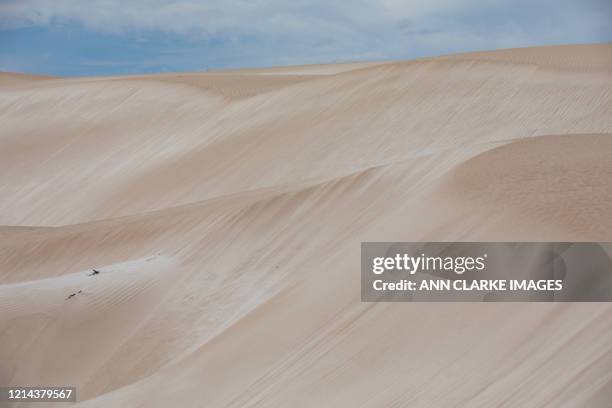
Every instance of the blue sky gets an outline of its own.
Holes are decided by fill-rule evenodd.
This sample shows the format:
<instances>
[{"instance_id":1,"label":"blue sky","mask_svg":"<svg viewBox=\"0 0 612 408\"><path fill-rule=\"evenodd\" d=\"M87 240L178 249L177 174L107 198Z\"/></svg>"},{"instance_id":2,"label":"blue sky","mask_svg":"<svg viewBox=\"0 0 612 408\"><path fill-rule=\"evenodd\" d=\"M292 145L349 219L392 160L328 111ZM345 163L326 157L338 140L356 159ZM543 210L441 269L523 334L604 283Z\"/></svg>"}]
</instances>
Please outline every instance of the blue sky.
<instances>
[{"instance_id":1,"label":"blue sky","mask_svg":"<svg viewBox=\"0 0 612 408\"><path fill-rule=\"evenodd\" d=\"M612 0L442 0L211 0L205 1L183 0L172 1L150 0L0 0L0 70L70 76L78 76L188 71L212 69L367 60L404 59L466 51L541 45L612 42Z\"/></svg>"}]
</instances>

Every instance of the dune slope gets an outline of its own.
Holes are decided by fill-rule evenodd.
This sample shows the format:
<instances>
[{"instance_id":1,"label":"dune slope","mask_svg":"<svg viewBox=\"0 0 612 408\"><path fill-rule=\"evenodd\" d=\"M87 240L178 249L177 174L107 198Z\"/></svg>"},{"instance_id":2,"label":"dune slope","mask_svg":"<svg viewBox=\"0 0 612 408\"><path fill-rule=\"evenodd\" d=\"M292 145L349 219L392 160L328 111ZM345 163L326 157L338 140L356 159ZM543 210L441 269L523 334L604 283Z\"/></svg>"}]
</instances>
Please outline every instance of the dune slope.
<instances>
[{"instance_id":1,"label":"dune slope","mask_svg":"<svg viewBox=\"0 0 612 408\"><path fill-rule=\"evenodd\" d=\"M0 354L0 385L65 384L78 387L79 406L294 407L470 406L553 407L608 407L612 397L612 304L395 304L359 302L360 241L611 241L612 235L612 45L584 45L493 51L411 61L127 77L22 80L0 74Z\"/></svg>"}]
</instances>

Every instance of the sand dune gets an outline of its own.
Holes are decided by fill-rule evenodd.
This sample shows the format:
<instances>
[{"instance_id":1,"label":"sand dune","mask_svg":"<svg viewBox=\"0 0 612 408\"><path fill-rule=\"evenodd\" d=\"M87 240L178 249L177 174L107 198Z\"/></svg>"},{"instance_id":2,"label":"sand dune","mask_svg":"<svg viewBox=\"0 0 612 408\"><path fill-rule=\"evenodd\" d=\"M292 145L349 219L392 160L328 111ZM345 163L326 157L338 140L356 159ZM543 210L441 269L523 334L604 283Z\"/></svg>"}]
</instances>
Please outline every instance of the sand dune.
<instances>
[{"instance_id":1,"label":"sand dune","mask_svg":"<svg viewBox=\"0 0 612 408\"><path fill-rule=\"evenodd\" d=\"M6 72L0 72L0 86L8 87L22 85L43 80L56 79L50 76L34 75L18 73Z\"/></svg>"},{"instance_id":2,"label":"sand dune","mask_svg":"<svg viewBox=\"0 0 612 408\"><path fill-rule=\"evenodd\" d=\"M612 44L504 50L401 62L297 67L123 77L27 80L0 73L0 368L0 384L68 384L78 387L79 406L346 407L416 406L607 407L612 399L612 304L412 304L361 303L359 285L360 241L458 240L549 241L612 241ZM102 273L87 276L93 266Z\"/></svg>"}]
</instances>

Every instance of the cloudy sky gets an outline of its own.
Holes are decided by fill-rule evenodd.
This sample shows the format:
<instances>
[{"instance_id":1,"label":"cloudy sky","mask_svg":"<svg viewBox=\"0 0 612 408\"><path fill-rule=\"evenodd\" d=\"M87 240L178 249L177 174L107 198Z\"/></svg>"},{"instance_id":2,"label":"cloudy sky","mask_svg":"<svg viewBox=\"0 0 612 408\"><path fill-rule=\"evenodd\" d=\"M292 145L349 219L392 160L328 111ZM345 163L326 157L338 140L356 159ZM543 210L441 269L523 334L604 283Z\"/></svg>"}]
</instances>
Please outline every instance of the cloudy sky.
<instances>
[{"instance_id":1,"label":"cloudy sky","mask_svg":"<svg viewBox=\"0 0 612 408\"><path fill-rule=\"evenodd\" d=\"M285 0L129 0L0 0L0 70L71 76L176 71L190 71L225 68L366 60L403 59L465 51L553 44L603 42L612 41L612 0Z\"/></svg>"}]
</instances>

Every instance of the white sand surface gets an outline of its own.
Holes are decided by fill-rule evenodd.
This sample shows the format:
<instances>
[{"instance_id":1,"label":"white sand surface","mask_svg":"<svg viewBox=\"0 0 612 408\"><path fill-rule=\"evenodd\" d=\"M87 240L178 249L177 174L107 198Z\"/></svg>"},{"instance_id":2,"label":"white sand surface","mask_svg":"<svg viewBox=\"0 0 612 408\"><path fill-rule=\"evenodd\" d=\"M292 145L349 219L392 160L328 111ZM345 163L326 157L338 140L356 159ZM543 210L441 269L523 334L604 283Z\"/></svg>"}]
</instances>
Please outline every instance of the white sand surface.
<instances>
[{"instance_id":1,"label":"white sand surface","mask_svg":"<svg viewBox=\"0 0 612 408\"><path fill-rule=\"evenodd\" d=\"M609 407L612 400L612 304L462 303L360 303L360 241L612 241L612 45L582 45L492 51L410 61L99 78L35 78L0 73L0 385L63 384L78 387L79 406L88 407Z\"/></svg>"}]
</instances>

